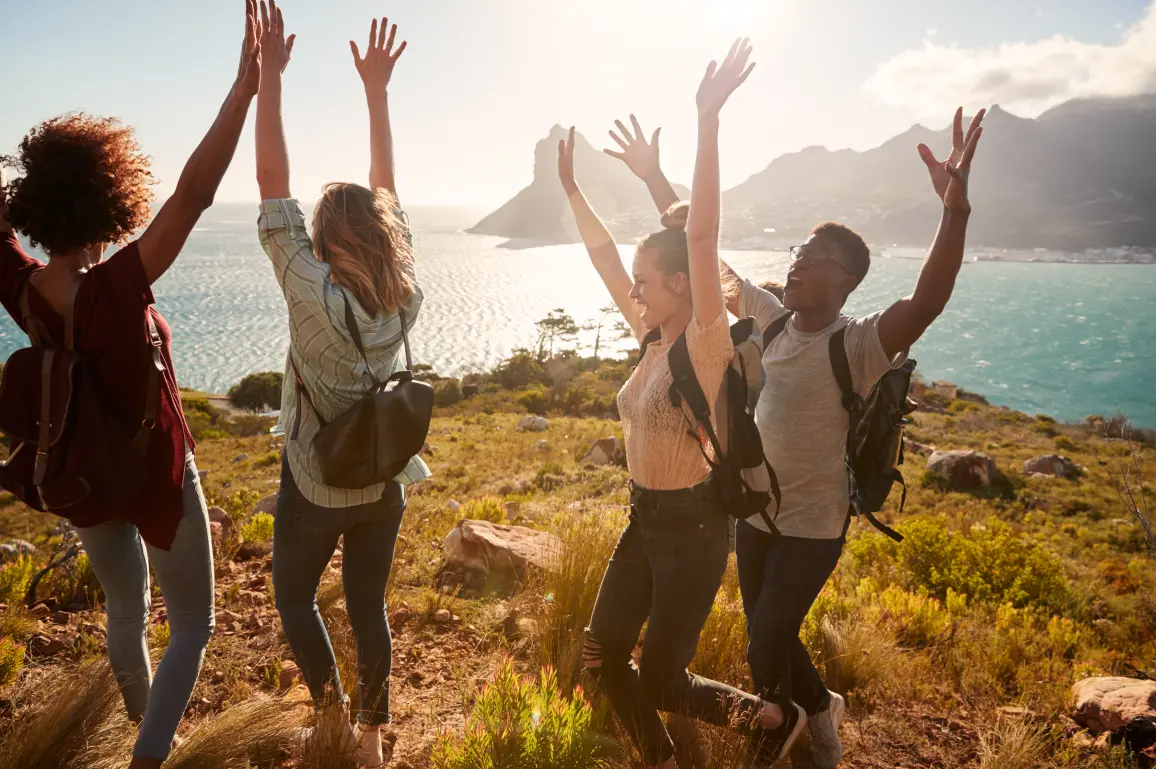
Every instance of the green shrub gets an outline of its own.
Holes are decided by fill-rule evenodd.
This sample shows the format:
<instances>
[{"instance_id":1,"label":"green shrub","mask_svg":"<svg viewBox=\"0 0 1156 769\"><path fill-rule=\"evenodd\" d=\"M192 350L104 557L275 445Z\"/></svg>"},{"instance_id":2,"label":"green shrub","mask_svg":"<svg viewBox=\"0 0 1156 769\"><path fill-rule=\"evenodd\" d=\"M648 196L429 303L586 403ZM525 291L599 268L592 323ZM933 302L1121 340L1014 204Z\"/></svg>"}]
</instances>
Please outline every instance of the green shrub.
<instances>
[{"instance_id":1,"label":"green shrub","mask_svg":"<svg viewBox=\"0 0 1156 769\"><path fill-rule=\"evenodd\" d=\"M10 606L22 605L30 582L36 570L32 560L26 556L22 556L0 568L0 602Z\"/></svg>"},{"instance_id":2,"label":"green shrub","mask_svg":"<svg viewBox=\"0 0 1156 769\"><path fill-rule=\"evenodd\" d=\"M519 678L507 658L492 679L481 691L468 718L464 735L445 735L436 743L430 762L437 769L607 769L620 752L617 746L598 730L594 712L579 687L569 699L561 694L554 671L544 667L536 682Z\"/></svg>"},{"instance_id":3,"label":"green shrub","mask_svg":"<svg viewBox=\"0 0 1156 769\"><path fill-rule=\"evenodd\" d=\"M502 387L514 390L523 388L536 381L541 381L545 371L542 366L528 351L519 350L496 368L495 373Z\"/></svg>"},{"instance_id":4,"label":"green shrub","mask_svg":"<svg viewBox=\"0 0 1156 769\"><path fill-rule=\"evenodd\" d=\"M505 518L505 509L501 501L492 497L488 497L469 501L462 507L461 517L476 520L483 520L495 523L501 523Z\"/></svg>"},{"instance_id":5,"label":"green shrub","mask_svg":"<svg viewBox=\"0 0 1156 769\"><path fill-rule=\"evenodd\" d=\"M964 532L951 532L942 518L912 518L898 527L906 538L901 545L882 537L867 537L856 540L849 547L854 567L888 584L893 583L915 592L923 591L940 600L945 600L949 589L974 601L1011 604L1016 607L1037 606L1059 614L1070 604L1069 581L1058 558L1039 545L1017 534L1007 525L995 519Z\"/></svg>"},{"instance_id":6,"label":"green shrub","mask_svg":"<svg viewBox=\"0 0 1156 769\"><path fill-rule=\"evenodd\" d=\"M25 650L24 646L17 643L8 637L0 637L0 689L10 685L15 682L22 668Z\"/></svg>"},{"instance_id":7,"label":"green shrub","mask_svg":"<svg viewBox=\"0 0 1156 769\"><path fill-rule=\"evenodd\" d=\"M454 405L461 401L463 397L461 385L457 379L449 379L435 385L435 402L438 407L449 407Z\"/></svg>"},{"instance_id":8,"label":"green shrub","mask_svg":"<svg viewBox=\"0 0 1156 769\"><path fill-rule=\"evenodd\" d=\"M263 372L246 375L238 384L229 389L228 396L230 403L237 408L243 409L257 413L279 407L281 400L283 381L283 374L279 372Z\"/></svg>"},{"instance_id":9,"label":"green shrub","mask_svg":"<svg viewBox=\"0 0 1156 769\"><path fill-rule=\"evenodd\" d=\"M552 400L550 394L544 389L540 387L536 387L519 394L517 399L519 404L526 409L529 413L537 415L544 415L549 412Z\"/></svg>"},{"instance_id":10,"label":"green shrub","mask_svg":"<svg viewBox=\"0 0 1156 769\"><path fill-rule=\"evenodd\" d=\"M254 467L269 467L280 466L282 459L281 452L273 450L275 451L270 451L263 456L257 459L254 463Z\"/></svg>"},{"instance_id":11,"label":"green shrub","mask_svg":"<svg viewBox=\"0 0 1156 769\"><path fill-rule=\"evenodd\" d=\"M951 626L951 616L938 599L908 592L892 584L878 596L877 610L881 615L881 619L889 624L894 631L897 642L905 646L921 648L933 643L943 637Z\"/></svg>"},{"instance_id":12,"label":"green shrub","mask_svg":"<svg viewBox=\"0 0 1156 769\"><path fill-rule=\"evenodd\" d=\"M1076 451L1078 447L1071 439L1063 435L1054 437L1053 444L1058 450L1067 451Z\"/></svg>"},{"instance_id":13,"label":"green shrub","mask_svg":"<svg viewBox=\"0 0 1156 769\"><path fill-rule=\"evenodd\" d=\"M272 538L274 530L274 517L267 513L256 513L242 528L241 533L244 540L254 542L262 542L267 541Z\"/></svg>"}]
</instances>

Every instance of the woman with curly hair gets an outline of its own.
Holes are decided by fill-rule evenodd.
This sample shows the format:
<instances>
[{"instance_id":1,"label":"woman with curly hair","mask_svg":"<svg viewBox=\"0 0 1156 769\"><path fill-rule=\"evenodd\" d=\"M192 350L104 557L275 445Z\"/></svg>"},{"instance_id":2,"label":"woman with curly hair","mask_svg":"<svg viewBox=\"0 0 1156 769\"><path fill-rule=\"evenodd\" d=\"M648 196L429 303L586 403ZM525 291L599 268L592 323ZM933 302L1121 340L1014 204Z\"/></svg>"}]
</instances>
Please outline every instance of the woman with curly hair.
<instances>
[{"instance_id":1,"label":"woman with curly hair","mask_svg":"<svg viewBox=\"0 0 1156 769\"><path fill-rule=\"evenodd\" d=\"M247 0L245 40L238 74L213 125L186 164L173 193L139 237L102 262L107 246L126 242L149 219L152 177L131 129L114 119L72 114L47 121L27 134L14 156L3 160L23 173L0 191L0 303L27 333L30 318L55 347L65 345L81 356L104 411L133 432L142 427L146 476L132 506L97 505L78 522L78 533L106 596L108 654L130 717L141 725L129 769L159 768L172 748L174 736L197 679L214 624L214 573L208 519L172 361L170 328L155 307L151 286L173 263L202 213L208 208L230 163L260 81L260 33L255 0ZM147 632L150 606L149 568L150 564L164 596L171 638L154 678L150 666ZM47 265L33 259L20 248L17 231L48 253ZM151 377L153 334L159 336L161 373ZM159 391L147 392L149 382L159 383Z\"/></svg>"}]
</instances>

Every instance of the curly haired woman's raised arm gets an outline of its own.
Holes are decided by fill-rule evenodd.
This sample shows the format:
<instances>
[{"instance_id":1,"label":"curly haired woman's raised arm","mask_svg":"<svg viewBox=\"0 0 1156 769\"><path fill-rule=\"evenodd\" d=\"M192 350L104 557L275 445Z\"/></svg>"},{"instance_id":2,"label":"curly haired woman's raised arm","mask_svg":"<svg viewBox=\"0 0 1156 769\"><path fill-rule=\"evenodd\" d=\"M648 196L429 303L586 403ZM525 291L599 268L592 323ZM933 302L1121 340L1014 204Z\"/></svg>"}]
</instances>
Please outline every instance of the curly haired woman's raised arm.
<instances>
[{"instance_id":1,"label":"curly haired woman's raised arm","mask_svg":"<svg viewBox=\"0 0 1156 769\"><path fill-rule=\"evenodd\" d=\"M184 167L173 194L166 202L138 241L141 259L150 282L157 280L173 263L202 213L211 206L222 179L232 160L252 100L257 92L261 77L260 48L261 26L258 21L256 0L246 0L245 38L237 77L215 121Z\"/></svg>"}]
</instances>

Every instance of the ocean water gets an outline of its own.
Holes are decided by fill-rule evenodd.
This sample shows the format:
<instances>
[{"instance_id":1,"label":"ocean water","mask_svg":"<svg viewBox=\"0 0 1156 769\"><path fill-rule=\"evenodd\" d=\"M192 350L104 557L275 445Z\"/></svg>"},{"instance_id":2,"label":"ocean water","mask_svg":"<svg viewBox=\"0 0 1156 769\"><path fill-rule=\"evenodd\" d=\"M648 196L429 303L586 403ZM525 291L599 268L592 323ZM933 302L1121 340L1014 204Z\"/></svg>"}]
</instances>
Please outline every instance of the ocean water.
<instances>
[{"instance_id":1,"label":"ocean water","mask_svg":"<svg viewBox=\"0 0 1156 769\"><path fill-rule=\"evenodd\" d=\"M950 306L912 351L922 377L947 380L988 397L992 402L1073 422L1089 414L1124 412L1138 425L1156 426L1156 266L979 262L963 265ZM536 340L535 321L559 307L581 322L597 319L610 298L579 244L516 250L501 248L502 239L462 233L480 212L415 209L411 211L418 275L427 299L412 337L415 361L432 364L440 374L459 374L488 368L519 346L532 346ZM154 287L159 306L174 328L174 351L179 381L189 387L221 393L250 371L282 370L288 341L284 301L256 237L256 206L220 206L207 212L175 265ZM883 308L912 290L920 267L919 258L875 258L870 274L852 297L846 312L862 315ZM725 251L723 256L741 274L758 280L785 276L788 255L772 251ZM27 341L6 315L0 319L0 360ZM589 349L594 332L586 332L578 341Z\"/></svg>"}]
</instances>

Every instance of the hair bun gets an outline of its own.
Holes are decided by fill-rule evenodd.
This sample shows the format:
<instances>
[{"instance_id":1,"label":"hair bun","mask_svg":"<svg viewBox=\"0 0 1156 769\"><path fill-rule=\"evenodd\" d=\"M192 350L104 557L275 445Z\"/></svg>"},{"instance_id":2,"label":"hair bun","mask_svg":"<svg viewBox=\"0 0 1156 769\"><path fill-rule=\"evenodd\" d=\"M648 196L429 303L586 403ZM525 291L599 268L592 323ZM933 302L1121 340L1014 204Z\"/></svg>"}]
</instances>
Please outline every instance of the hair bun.
<instances>
[{"instance_id":1,"label":"hair bun","mask_svg":"<svg viewBox=\"0 0 1156 769\"><path fill-rule=\"evenodd\" d=\"M686 230L689 211L689 202L685 201L680 201L671 205L662 216L661 223L664 228L669 229Z\"/></svg>"}]
</instances>

